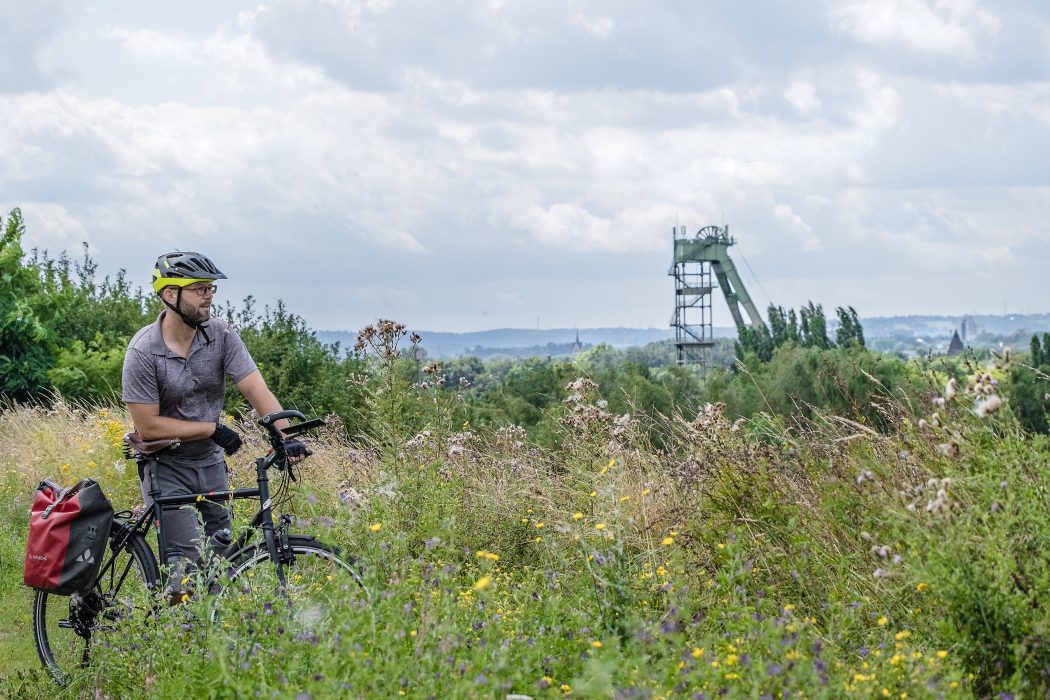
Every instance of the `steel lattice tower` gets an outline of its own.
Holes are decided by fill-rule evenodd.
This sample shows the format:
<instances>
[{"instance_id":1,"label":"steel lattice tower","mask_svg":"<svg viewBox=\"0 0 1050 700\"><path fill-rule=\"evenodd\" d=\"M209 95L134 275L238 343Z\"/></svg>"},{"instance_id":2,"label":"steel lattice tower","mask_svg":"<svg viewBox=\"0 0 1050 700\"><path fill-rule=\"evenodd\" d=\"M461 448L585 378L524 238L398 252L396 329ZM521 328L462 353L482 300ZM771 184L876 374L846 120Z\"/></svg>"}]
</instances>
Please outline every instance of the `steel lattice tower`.
<instances>
[{"instance_id":1,"label":"steel lattice tower","mask_svg":"<svg viewBox=\"0 0 1050 700\"><path fill-rule=\"evenodd\" d=\"M714 345L711 305L714 286L711 279L713 274L725 298L738 330L746 324L739 308L742 303L753 326L765 324L745 288L728 253L728 247L736 243L728 234L728 227L706 226L690 238L685 227L673 227L674 258L668 274L675 279L675 308L670 325L675 328L675 344L678 365L697 365L701 372L706 372L709 348Z\"/></svg>"}]
</instances>

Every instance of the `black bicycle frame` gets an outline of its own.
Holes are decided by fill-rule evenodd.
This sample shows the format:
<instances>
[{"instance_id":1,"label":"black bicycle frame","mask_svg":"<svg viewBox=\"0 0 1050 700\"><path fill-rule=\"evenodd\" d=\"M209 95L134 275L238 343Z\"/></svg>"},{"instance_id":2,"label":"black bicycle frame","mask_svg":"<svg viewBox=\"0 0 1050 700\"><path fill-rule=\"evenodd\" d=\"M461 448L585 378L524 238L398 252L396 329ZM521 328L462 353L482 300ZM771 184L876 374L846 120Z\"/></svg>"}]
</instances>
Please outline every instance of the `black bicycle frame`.
<instances>
[{"instance_id":1,"label":"black bicycle frame","mask_svg":"<svg viewBox=\"0 0 1050 700\"><path fill-rule=\"evenodd\" d=\"M258 528L262 530L268 554L276 566L280 585L284 585L284 567L279 555L275 529L272 516L272 504L268 484L268 468L276 461L277 453L271 452L268 456L255 459L258 486L254 488L244 488L178 496L162 496L152 472L157 462L152 460L144 467L150 471L150 487L149 495L152 503L129 530L147 532L152 524L156 526L161 565L167 564L167 546L163 517L165 510L188 505L194 505L202 501L223 502L242 499L259 499L261 505L248 530L240 535L236 545L231 545L230 552L236 551L245 545L250 537L251 531Z\"/></svg>"}]
</instances>

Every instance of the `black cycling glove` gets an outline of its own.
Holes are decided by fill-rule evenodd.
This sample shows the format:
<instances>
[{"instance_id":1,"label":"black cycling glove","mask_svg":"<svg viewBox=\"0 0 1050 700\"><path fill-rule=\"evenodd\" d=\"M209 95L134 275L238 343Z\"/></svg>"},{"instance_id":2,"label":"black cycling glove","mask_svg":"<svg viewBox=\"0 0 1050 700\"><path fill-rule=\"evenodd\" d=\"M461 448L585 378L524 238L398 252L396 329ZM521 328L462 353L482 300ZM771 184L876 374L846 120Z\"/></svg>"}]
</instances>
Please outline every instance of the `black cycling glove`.
<instances>
[{"instance_id":1,"label":"black cycling glove","mask_svg":"<svg viewBox=\"0 0 1050 700\"><path fill-rule=\"evenodd\" d=\"M222 424L218 424L210 439L224 449L226 455L230 456L237 452L242 445L242 440L236 432Z\"/></svg>"},{"instance_id":2,"label":"black cycling glove","mask_svg":"<svg viewBox=\"0 0 1050 700\"><path fill-rule=\"evenodd\" d=\"M291 458L304 458L313 454L312 450L299 440L295 438L289 438L284 441L284 450L286 455Z\"/></svg>"}]
</instances>

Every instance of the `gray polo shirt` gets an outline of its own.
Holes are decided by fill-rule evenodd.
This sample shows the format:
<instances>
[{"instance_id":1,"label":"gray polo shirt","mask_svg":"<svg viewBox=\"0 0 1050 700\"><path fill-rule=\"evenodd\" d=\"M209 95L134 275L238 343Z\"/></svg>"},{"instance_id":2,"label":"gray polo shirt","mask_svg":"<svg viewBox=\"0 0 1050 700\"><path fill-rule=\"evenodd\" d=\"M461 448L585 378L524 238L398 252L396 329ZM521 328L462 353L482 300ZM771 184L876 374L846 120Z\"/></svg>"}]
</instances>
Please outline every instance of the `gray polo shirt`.
<instances>
[{"instance_id":1,"label":"gray polo shirt","mask_svg":"<svg viewBox=\"0 0 1050 700\"><path fill-rule=\"evenodd\" d=\"M238 335L223 319L211 318L204 327L207 337L198 331L193 340L187 357L183 358L167 348L160 325L166 311L161 313L156 322L139 330L130 342L123 365L122 380L122 398L125 403L159 404L160 416L189 421L217 422L220 418L225 394L225 380L228 375L236 384L258 368ZM221 461L224 457L223 449L209 439L185 442L172 450L165 451L161 461L189 466L203 466Z\"/></svg>"}]
</instances>

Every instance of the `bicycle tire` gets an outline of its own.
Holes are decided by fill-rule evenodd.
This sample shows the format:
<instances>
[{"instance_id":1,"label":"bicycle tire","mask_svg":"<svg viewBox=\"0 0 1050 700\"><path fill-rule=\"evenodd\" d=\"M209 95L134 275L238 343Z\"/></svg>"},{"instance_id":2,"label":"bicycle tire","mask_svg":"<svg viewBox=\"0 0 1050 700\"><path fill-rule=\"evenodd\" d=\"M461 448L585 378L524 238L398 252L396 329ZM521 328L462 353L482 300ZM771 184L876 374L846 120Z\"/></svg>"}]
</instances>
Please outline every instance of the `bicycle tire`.
<instances>
[{"instance_id":1,"label":"bicycle tire","mask_svg":"<svg viewBox=\"0 0 1050 700\"><path fill-rule=\"evenodd\" d=\"M234 555L223 579L222 587L218 594L217 606L223 614L255 614L273 609L276 604L291 604L300 615L306 610L310 628L322 629L334 619L335 613L363 599L367 601L369 594L353 559L348 562L340 554L339 550L310 536L290 535L288 539L289 547L284 557L286 582L283 593L278 581L276 569L264 544L255 545Z\"/></svg>"},{"instance_id":2,"label":"bicycle tire","mask_svg":"<svg viewBox=\"0 0 1050 700\"><path fill-rule=\"evenodd\" d=\"M79 596L56 595L40 590L36 591L33 604L34 637L39 658L57 683L64 685L77 667L86 667L90 659L91 646L98 643L97 636L113 626L120 619L141 614L144 618L154 611L153 592L159 584L160 576L155 557L142 533L133 533L118 547L111 541L96 583L91 591Z\"/></svg>"}]
</instances>

